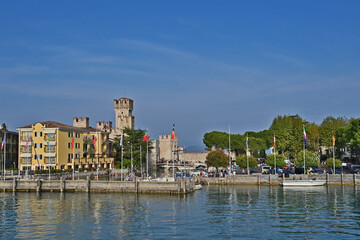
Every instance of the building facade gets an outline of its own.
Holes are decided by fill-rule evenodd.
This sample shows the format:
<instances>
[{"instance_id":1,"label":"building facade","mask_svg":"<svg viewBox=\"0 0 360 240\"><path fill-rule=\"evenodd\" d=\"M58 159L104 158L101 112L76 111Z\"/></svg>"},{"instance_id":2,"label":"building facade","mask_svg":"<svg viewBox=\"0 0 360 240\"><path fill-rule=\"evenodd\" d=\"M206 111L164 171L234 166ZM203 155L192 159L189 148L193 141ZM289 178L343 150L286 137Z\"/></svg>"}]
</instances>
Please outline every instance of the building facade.
<instances>
[{"instance_id":1,"label":"building facade","mask_svg":"<svg viewBox=\"0 0 360 240\"><path fill-rule=\"evenodd\" d=\"M48 121L18 128L19 134L19 155L18 162L20 170L59 169L78 169L108 168L112 168L114 162L109 145L109 132L103 131L103 129L93 128L89 127L89 118L73 118L73 126L56 122Z\"/></svg>"},{"instance_id":2,"label":"building facade","mask_svg":"<svg viewBox=\"0 0 360 240\"><path fill-rule=\"evenodd\" d=\"M5 123L1 125L0 130L0 135L1 143L4 138L5 134L7 136L6 137L4 149L1 150L1 165L2 167L5 159L5 167L8 168L17 168L18 156L18 132L8 131Z\"/></svg>"}]
</instances>

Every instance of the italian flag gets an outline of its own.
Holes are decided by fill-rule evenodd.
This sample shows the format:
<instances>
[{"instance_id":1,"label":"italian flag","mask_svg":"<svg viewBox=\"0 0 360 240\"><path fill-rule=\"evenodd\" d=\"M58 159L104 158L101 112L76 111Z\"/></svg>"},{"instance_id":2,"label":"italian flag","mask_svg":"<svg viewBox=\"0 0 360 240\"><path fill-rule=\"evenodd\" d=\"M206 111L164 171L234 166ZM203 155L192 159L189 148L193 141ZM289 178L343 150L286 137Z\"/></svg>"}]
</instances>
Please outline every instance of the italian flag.
<instances>
[{"instance_id":1,"label":"italian flag","mask_svg":"<svg viewBox=\"0 0 360 240\"><path fill-rule=\"evenodd\" d=\"M143 137L143 142L145 142L149 141L149 139L148 130L146 130L144 138Z\"/></svg>"},{"instance_id":2,"label":"italian flag","mask_svg":"<svg viewBox=\"0 0 360 240\"><path fill-rule=\"evenodd\" d=\"M173 124L173 127L171 137L172 141L175 137L175 131L174 130L175 124Z\"/></svg>"}]
</instances>

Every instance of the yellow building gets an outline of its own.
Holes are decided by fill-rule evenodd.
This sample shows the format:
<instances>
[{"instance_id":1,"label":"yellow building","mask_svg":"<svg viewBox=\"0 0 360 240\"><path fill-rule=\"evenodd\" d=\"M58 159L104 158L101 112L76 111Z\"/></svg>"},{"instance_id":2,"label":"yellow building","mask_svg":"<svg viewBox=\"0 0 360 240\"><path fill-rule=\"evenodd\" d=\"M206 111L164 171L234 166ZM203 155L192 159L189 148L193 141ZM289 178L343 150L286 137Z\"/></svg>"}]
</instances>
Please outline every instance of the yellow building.
<instances>
[{"instance_id":1,"label":"yellow building","mask_svg":"<svg viewBox=\"0 0 360 240\"><path fill-rule=\"evenodd\" d=\"M27 170L50 169L77 169L81 168L85 169L104 168L112 168L115 159L111 155L109 140L109 133L101 129L89 127L89 118L74 118L74 122L73 126L51 121L43 122L32 125L22 127L17 129L19 132L19 170Z\"/></svg>"}]
</instances>

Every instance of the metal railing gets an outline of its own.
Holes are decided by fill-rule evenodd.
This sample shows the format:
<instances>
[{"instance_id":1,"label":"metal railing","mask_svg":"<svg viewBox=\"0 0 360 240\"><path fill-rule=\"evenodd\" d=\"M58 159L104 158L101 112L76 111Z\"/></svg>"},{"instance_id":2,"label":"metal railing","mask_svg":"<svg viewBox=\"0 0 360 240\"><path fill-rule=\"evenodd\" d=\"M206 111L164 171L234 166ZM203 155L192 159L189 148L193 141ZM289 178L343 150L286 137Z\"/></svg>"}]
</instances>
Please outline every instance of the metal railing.
<instances>
[{"instance_id":1,"label":"metal railing","mask_svg":"<svg viewBox=\"0 0 360 240\"><path fill-rule=\"evenodd\" d=\"M46 146L44 150L45 153L52 153L56 152L56 148L52 146L48 147Z\"/></svg>"}]
</instances>

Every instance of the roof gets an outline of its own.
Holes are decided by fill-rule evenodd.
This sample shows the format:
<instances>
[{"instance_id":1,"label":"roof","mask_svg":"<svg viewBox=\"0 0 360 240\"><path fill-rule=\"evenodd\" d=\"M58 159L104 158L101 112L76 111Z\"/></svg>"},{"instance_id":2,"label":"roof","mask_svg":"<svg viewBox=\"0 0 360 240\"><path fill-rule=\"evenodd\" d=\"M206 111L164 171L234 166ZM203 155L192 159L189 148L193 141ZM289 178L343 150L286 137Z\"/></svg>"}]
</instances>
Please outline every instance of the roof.
<instances>
[{"instance_id":1,"label":"roof","mask_svg":"<svg viewBox=\"0 0 360 240\"><path fill-rule=\"evenodd\" d=\"M47 128L56 128L70 130L76 130L92 132L97 132L108 133L99 129L90 127L86 128L76 127L69 125L53 121L47 121L43 122L39 122ZM24 127L19 127L19 129L22 128L32 128L32 126L36 124L36 123L32 125L22 126Z\"/></svg>"}]
</instances>

